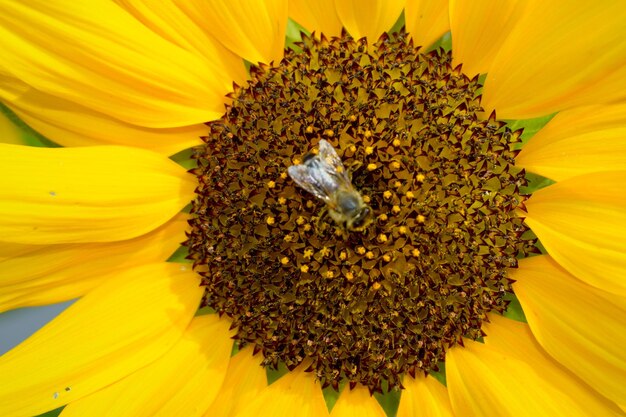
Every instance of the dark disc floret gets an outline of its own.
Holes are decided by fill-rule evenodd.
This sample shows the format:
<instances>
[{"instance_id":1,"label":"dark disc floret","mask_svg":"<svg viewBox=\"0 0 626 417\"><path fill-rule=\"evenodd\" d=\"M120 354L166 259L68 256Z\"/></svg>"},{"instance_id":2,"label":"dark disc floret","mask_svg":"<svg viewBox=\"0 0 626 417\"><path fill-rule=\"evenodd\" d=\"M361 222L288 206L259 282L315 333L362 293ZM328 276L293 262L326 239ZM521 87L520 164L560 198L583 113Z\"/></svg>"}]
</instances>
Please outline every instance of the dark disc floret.
<instances>
[{"instance_id":1,"label":"dark disc floret","mask_svg":"<svg viewBox=\"0 0 626 417\"><path fill-rule=\"evenodd\" d=\"M402 375L436 370L447 349L467 338L482 338L481 324L489 312L502 312L507 308L506 294L512 291L507 269L517 267L517 259L536 250L523 222L515 213L525 199L519 189L526 184L524 172L513 165L521 131L512 132L504 123L483 115L478 77L470 78L451 66L451 54L440 50L420 54L404 34L384 36L373 46L345 35L334 39L304 37L298 53L288 49L279 65L252 67L249 85L235 89L223 118L209 123L205 144L195 150L197 186L186 246L206 289L203 304L231 318L239 346L252 345L264 355L264 365L275 368L281 363L292 369L305 361L324 386L338 387L341 381L368 386L372 392L401 387ZM304 155L316 149L320 139L326 139L335 149L373 213L374 221L361 232L346 231L325 215L325 203L298 187L287 174L287 167L301 162Z\"/></svg>"}]
</instances>

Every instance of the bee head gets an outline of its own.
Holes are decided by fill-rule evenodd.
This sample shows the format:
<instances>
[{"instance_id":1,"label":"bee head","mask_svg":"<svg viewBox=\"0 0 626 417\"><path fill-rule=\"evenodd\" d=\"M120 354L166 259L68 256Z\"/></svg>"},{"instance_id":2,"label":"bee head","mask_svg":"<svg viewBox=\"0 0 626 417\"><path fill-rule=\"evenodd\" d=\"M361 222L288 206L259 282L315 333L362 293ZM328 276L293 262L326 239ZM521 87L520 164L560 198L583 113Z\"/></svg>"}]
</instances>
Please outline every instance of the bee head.
<instances>
[{"instance_id":1,"label":"bee head","mask_svg":"<svg viewBox=\"0 0 626 417\"><path fill-rule=\"evenodd\" d=\"M349 230L355 230L360 231L366 228L370 224L372 220L371 215L372 211L369 206L365 205L366 206L361 207L356 214L351 220L348 225Z\"/></svg>"}]
</instances>

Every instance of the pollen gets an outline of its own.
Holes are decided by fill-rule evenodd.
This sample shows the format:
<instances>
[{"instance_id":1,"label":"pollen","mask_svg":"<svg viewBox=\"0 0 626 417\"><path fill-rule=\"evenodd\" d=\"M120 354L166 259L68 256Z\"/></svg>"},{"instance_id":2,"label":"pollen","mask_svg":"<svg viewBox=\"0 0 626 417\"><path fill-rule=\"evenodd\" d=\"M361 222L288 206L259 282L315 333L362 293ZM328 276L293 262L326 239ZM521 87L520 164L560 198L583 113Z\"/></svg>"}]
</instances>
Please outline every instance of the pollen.
<instances>
[{"instance_id":1,"label":"pollen","mask_svg":"<svg viewBox=\"0 0 626 417\"><path fill-rule=\"evenodd\" d=\"M519 193L527 183L524 172L514 164L521 134L481 109L481 79L464 75L448 53L440 49L419 52L405 33L385 34L375 43L353 39L346 34L336 37L303 35L296 51L287 48L282 61L269 65L250 65L248 82L231 93L222 118L205 123L204 143L193 150L197 183L190 213L186 246L204 291L201 305L230 318L236 348L253 347L267 369L292 369L304 363L323 388L362 385L372 393L402 389L405 375L427 374L439 370L448 350L465 339L476 340L485 337L483 323L488 314L505 312L513 289L506 271L517 266L517 259L537 250L522 217L517 215L528 196ZM288 174L288 168L312 157L323 138L334 148L344 168L336 168L337 175L345 174L364 202L331 192L326 200L298 186ZM369 222L366 228L350 230L349 223L366 217Z\"/></svg>"}]
</instances>

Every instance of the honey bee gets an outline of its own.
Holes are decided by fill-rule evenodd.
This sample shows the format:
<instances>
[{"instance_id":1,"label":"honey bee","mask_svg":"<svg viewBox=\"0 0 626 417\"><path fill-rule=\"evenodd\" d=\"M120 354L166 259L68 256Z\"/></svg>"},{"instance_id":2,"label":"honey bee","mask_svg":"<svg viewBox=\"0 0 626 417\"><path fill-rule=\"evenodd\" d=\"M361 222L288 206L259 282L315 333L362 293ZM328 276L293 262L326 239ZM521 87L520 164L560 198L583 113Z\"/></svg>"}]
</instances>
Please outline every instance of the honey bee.
<instances>
[{"instance_id":1,"label":"honey bee","mask_svg":"<svg viewBox=\"0 0 626 417\"><path fill-rule=\"evenodd\" d=\"M372 221L372 210L364 201L360 193L353 187L351 180L336 151L327 141L322 139L319 143L319 150L317 154L308 153L303 158L303 164L293 165L288 168L288 173L297 185L326 203L330 217L340 226L349 231L363 231Z\"/></svg>"}]
</instances>

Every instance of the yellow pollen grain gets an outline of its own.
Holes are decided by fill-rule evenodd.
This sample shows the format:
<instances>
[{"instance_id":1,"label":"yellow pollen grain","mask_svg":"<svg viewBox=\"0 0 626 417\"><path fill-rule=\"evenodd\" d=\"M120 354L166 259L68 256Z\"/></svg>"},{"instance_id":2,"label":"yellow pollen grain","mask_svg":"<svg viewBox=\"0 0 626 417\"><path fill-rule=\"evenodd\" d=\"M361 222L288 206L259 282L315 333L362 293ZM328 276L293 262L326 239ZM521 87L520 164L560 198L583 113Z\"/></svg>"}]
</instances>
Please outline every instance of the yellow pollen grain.
<instances>
[{"instance_id":1,"label":"yellow pollen grain","mask_svg":"<svg viewBox=\"0 0 626 417\"><path fill-rule=\"evenodd\" d=\"M364 202L366 203L370 203L371 199L369 196L365 195L363 196L362 197Z\"/></svg>"},{"instance_id":2,"label":"yellow pollen grain","mask_svg":"<svg viewBox=\"0 0 626 417\"><path fill-rule=\"evenodd\" d=\"M282 257L280 261L282 265L287 265L290 261L288 257Z\"/></svg>"},{"instance_id":3,"label":"yellow pollen grain","mask_svg":"<svg viewBox=\"0 0 626 417\"><path fill-rule=\"evenodd\" d=\"M286 172L282 172L280 175L281 180L282 179L286 179L288 175Z\"/></svg>"},{"instance_id":4,"label":"yellow pollen grain","mask_svg":"<svg viewBox=\"0 0 626 417\"><path fill-rule=\"evenodd\" d=\"M365 154L367 155L369 155L373 154L374 150L374 148L370 146L367 146L365 149Z\"/></svg>"},{"instance_id":5,"label":"yellow pollen grain","mask_svg":"<svg viewBox=\"0 0 626 417\"><path fill-rule=\"evenodd\" d=\"M398 232L403 235L406 235L408 231L406 227L405 226L401 226L398 228Z\"/></svg>"},{"instance_id":6,"label":"yellow pollen grain","mask_svg":"<svg viewBox=\"0 0 626 417\"><path fill-rule=\"evenodd\" d=\"M349 281L352 281L354 279L354 275L353 273L348 271L344 274L345 278Z\"/></svg>"},{"instance_id":7,"label":"yellow pollen grain","mask_svg":"<svg viewBox=\"0 0 626 417\"><path fill-rule=\"evenodd\" d=\"M411 251L411 255L414 257L419 257L421 252L417 249L414 249Z\"/></svg>"},{"instance_id":8,"label":"yellow pollen grain","mask_svg":"<svg viewBox=\"0 0 626 417\"><path fill-rule=\"evenodd\" d=\"M302 225L307 221L303 218L305 217L300 216L296 219L296 223L299 225Z\"/></svg>"},{"instance_id":9,"label":"yellow pollen grain","mask_svg":"<svg viewBox=\"0 0 626 417\"><path fill-rule=\"evenodd\" d=\"M371 129L370 131L369 129L364 132L364 136L367 138L370 138L372 135Z\"/></svg>"},{"instance_id":10,"label":"yellow pollen grain","mask_svg":"<svg viewBox=\"0 0 626 417\"><path fill-rule=\"evenodd\" d=\"M330 129L326 129L324 132L324 135L328 137L333 137L334 135L334 131Z\"/></svg>"},{"instance_id":11,"label":"yellow pollen grain","mask_svg":"<svg viewBox=\"0 0 626 417\"><path fill-rule=\"evenodd\" d=\"M413 192L411 191L407 191L406 194L405 194L408 199L413 199L415 196Z\"/></svg>"},{"instance_id":12,"label":"yellow pollen grain","mask_svg":"<svg viewBox=\"0 0 626 417\"><path fill-rule=\"evenodd\" d=\"M394 205L392 208L392 212L395 214L399 214L401 212L401 208L397 205Z\"/></svg>"},{"instance_id":13,"label":"yellow pollen grain","mask_svg":"<svg viewBox=\"0 0 626 417\"><path fill-rule=\"evenodd\" d=\"M399 147L401 145L401 141L400 140L396 138L397 139L394 139L392 143L394 145L392 146Z\"/></svg>"},{"instance_id":14,"label":"yellow pollen grain","mask_svg":"<svg viewBox=\"0 0 626 417\"><path fill-rule=\"evenodd\" d=\"M417 217L417 221L420 223L424 223L425 221L425 216L421 215L418 215Z\"/></svg>"},{"instance_id":15,"label":"yellow pollen grain","mask_svg":"<svg viewBox=\"0 0 626 417\"><path fill-rule=\"evenodd\" d=\"M347 253L345 251L341 251L339 255L339 259L342 260L342 261L347 259Z\"/></svg>"},{"instance_id":16,"label":"yellow pollen grain","mask_svg":"<svg viewBox=\"0 0 626 417\"><path fill-rule=\"evenodd\" d=\"M303 256L305 259L309 259L313 256L314 252L312 249L305 249Z\"/></svg>"},{"instance_id":17,"label":"yellow pollen grain","mask_svg":"<svg viewBox=\"0 0 626 417\"><path fill-rule=\"evenodd\" d=\"M303 273L307 273L309 271L309 267L307 265L303 265L300 267L300 271Z\"/></svg>"},{"instance_id":18,"label":"yellow pollen grain","mask_svg":"<svg viewBox=\"0 0 626 417\"><path fill-rule=\"evenodd\" d=\"M384 214L379 215L378 218L379 220L384 222L388 220L388 216L387 215L383 213Z\"/></svg>"},{"instance_id":19,"label":"yellow pollen grain","mask_svg":"<svg viewBox=\"0 0 626 417\"><path fill-rule=\"evenodd\" d=\"M282 239L286 242L292 242L294 238L293 239L293 235L289 234L287 235Z\"/></svg>"},{"instance_id":20,"label":"yellow pollen grain","mask_svg":"<svg viewBox=\"0 0 626 417\"><path fill-rule=\"evenodd\" d=\"M367 251L365 255L367 259L374 259L375 255L372 251Z\"/></svg>"},{"instance_id":21,"label":"yellow pollen grain","mask_svg":"<svg viewBox=\"0 0 626 417\"><path fill-rule=\"evenodd\" d=\"M403 185L402 184L401 182L396 180L393 185L395 188L399 188Z\"/></svg>"},{"instance_id":22,"label":"yellow pollen grain","mask_svg":"<svg viewBox=\"0 0 626 417\"><path fill-rule=\"evenodd\" d=\"M310 224L306 224L303 226L303 230L308 232L309 231L311 230L311 226Z\"/></svg>"},{"instance_id":23,"label":"yellow pollen grain","mask_svg":"<svg viewBox=\"0 0 626 417\"><path fill-rule=\"evenodd\" d=\"M298 165L302 162L301 161L300 159L296 157L297 158L293 158L292 161L293 165Z\"/></svg>"},{"instance_id":24,"label":"yellow pollen grain","mask_svg":"<svg viewBox=\"0 0 626 417\"><path fill-rule=\"evenodd\" d=\"M312 208L316 205L315 204L312 200L308 200L306 203L307 208Z\"/></svg>"},{"instance_id":25,"label":"yellow pollen grain","mask_svg":"<svg viewBox=\"0 0 626 417\"><path fill-rule=\"evenodd\" d=\"M278 199L278 203L282 205L285 205L287 201L285 197L279 197Z\"/></svg>"},{"instance_id":26,"label":"yellow pollen grain","mask_svg":"<svg viewBox=\"0 0 626 417\"><path fill-rule=\"evenodd\" d=\"M377 282L376 282L372 285L372 289L375 290L377 290L381 288L381 284Z\"/></svg>"},{"instance_id":27,"label":"yellow pollen grain","mask_svg":"<svg viewBox=\"0 0 626 417\"><path fill-rule=\"evenodd\" d=\"M325 275L326 278L330 279L334 277L334 272L329 270L329 271L326 272Z\"/></svg>"},{"instance_id":28,"label":"yellow pollen grain","mask_svg":"<svg viewBox=\"0 0 626 417\"><path fill-rule=\"evenodd\" d=\"M329 248L325 247L323 247L319 252L322 257L326 257L330 255L331 252Z\"/></svg>"},{"instance_id":29,"label":"yellow pollen grain","mask_svg":"<svg viewBox=\"0 0 626 417\"><path fill-rule=\"evenodd\" d=\"M372 171L376 170L377 168L376 164L372 163L371 163L367 165L367 170Z\"/></svg>"},{"instance_id":30,"label":"yellow pollen grain","mask_svg":"<svg viewBox=\"0 0 626 417\"><path fill-rule=\"evenodd\" d=\"M387 242L388 239L386 235L381 233L377 237L377 239L379 243L383 243Z\"/></svg>"},{"instance_id":31,"label":"yellow pollen grain","mask_svg":"<svg viewBox=\"0 0 626 417\"><path fill-rule=\"evenodd\" d=\"M275 218L271 216L268 216L266 220L266 222L268 225L272 225L275 224Z\"/></svg>"},{"instance_id":32,"label":"yellow pollen grain","mask_svg":"<svg viewBox=\"0 0 626 417\"><path fill-rule=\"evenodd\" d=\"M365 248L361 246L356 249L356 252L361 255L365 254L366 253L366 249Z\"/></svg>"},{"instance_id":33,"label":"yellow pollen grain","mask_svg":"<svg viewBox=\"0 0 626 417\"><path fill-rule=\"evenodd\" d=\"M310 125L306 127L306 133L312 133L314 129L312 125L311 127Z\"/></svg>"},{"instance_id":34,"label":"yellow pollen grain","mask_svg":"<svg viewBox=\"0 0 626 417\"><path fill-rule=\"evenodd\" d=\"M399 162L395 161L392 161L390 165L390 169L395 170L401 169L400 168L401 166Z\"/></svg>"},{"instance_id":35,"label":"yellow pollen grain","mask_svg":"<svg viewBox=\"0 0 626 417\"><path fill-rule=\"evenodd\" d=\"M387 200L391 199L393 195L391 191L387 190L383 193L383 197L386 201Z\"/></svg>"},{"instance_id":36,"label":"yellow pollen grain","mask_svg":"<svg viewBox=\"0 0 626 417\"><path fill-rule=\"evenodd\" d=\"M418 174L416 177L417 181L419 182L423 182L425 179L426 178L425 175L421 174Z\"/></svg>"},{"instance_id":37,"label":"yellow pollen grain","mask_svg":"<svg viewBox=\"0 0 626 417\"><path fill-rule=\"evenodd\" d=\"M350 114L349 119L351 122L355 122L357 119L356 115L351 115Z\"/></svg>"},{"instance_id":38,"label":"yellow pollen grain","mask_svg":"<svg viewBox=\"0 0 626 417\"><path fill-rule=\"evenodd\" d=\"M386 255L382 255L384 256L382 257L385 262L390 262L391 260L391 256L387 254L384 254Z\"/></svg>"},{"instance_id":39,"label":"yellow pollen grain","mask_svg":"<svg viewBox=\"0 0 626 417\"><path fill-rule=\"evenodd\" d=\"M350 147L348 148L352 153L356 152L357 149L355 145L350 145Z\"/></svg>"},{"instance_id":40,"label":"yellow pollen grain","mask_svg":"<svg viewBox=\"0 0 626 417\"><path fill-rule=\"evenodd\" d=\"M275 181L268 181L267 183L267 187L271 189L275 188L276 184Z\"/></svg>"}]
</instances>

